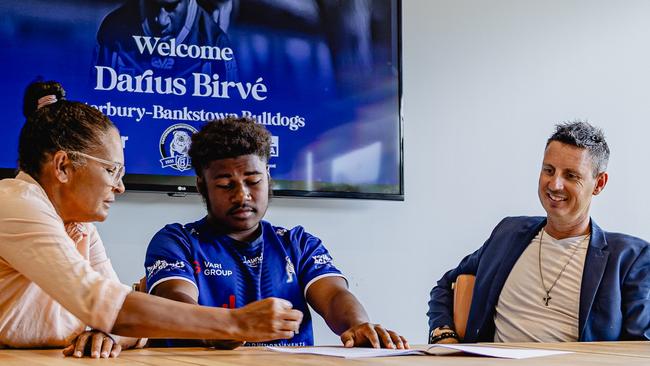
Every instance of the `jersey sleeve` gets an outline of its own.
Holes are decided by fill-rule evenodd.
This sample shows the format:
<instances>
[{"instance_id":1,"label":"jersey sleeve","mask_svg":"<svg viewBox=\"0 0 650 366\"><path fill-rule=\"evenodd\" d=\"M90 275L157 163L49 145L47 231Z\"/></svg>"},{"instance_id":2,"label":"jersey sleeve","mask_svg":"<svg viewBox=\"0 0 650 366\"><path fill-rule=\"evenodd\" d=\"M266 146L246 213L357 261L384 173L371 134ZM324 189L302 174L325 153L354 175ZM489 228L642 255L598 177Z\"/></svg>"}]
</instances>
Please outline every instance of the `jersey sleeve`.
<instances>
[{"instance_id":1,"label":"jersey sleeve","mask_svg":"<svg viewBox=\"0 0 650 366\"><path fill-rule=\"evenodd\" d=\"M297 275L301 284L305 284L303 292L306 294L307 290L311 284L322 278L332 276L336 276L345 278L341 272L334 266L332 258L320 239L304 231L303 227L299 226L291 230L289 234L292 242L299 244L300 256L298 262Z\"/></svg>"},{"instance_id":2,"label":"jersey sleeve","mask_svg":"<svg viewBox=\"0 0 650 366\"><path fill-rule=\"evenodd\" d=\"M152 238L147 249L145 260L145 268L147 287L149 294L159 284L165 281L173 279L178 279L187 281L197 286L195 281L193 260L191 256L191 252L190 239L188 235L180 224L173 224L166 226L157 233Z\"/></svg>"}]
</instances>

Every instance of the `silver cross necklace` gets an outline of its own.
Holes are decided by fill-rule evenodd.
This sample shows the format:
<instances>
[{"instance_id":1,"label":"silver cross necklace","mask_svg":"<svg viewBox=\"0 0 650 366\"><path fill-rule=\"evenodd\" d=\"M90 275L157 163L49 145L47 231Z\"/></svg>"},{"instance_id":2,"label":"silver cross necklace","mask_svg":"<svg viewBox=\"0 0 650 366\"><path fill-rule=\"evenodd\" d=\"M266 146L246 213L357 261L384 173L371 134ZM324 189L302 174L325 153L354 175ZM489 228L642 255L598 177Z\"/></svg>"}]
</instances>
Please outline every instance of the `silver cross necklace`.
<instances>
[{"instance_id":1,"label":"silver cross necklace","mask_svg":"<svg viewBox=\"0 0 650 366\"><path fill-rule=\"evenodd\" d=\"M540 235L539 246L539 251L538 255L539 261L539 270L542 286L546 294L546 296L542 299L545 305L545 306L549 306L549 302L552 298L550 294L552 290L555 286L576 253L579 247L588 239L590 235L586 235L584 239L574 248L572 253L567 261L564 265L559 273L556 277L551 286L547 289L545 285L544 280L542 269L542 241L543 235L545 230L543 228Z\"/></svg>"}]
</instances>

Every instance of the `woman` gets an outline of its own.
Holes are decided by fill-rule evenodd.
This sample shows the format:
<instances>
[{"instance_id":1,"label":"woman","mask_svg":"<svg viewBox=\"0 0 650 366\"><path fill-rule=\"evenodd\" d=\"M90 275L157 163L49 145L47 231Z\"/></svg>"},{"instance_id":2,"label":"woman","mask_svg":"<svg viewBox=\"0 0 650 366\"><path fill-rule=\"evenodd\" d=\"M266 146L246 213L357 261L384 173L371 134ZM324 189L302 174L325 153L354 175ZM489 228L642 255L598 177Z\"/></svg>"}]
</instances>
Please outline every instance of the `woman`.
<instances>
[{"instance_id":1,"label":"woman","mask_svg":"<svg viewBox=\"0 0 650 366\"><path fill-rule=\"evenodd\" d=\"M116 195L123 193L124 158L119 132L106 116L86 104L64 100L64 91L57 82L31 85L25 98L26 122L21 131L19 142L19 173L15 178L0 180L0 315L0 347L60 347L70 344L76 337L76 342L64 350L64 354L81 357L87 344L91 343L91 355L95 357L117 356L121 348L135 346L138 339L112 337L109 333L130 337L216 339L240 341L259 341L292 337L303 315L282 299L266 299L238 309L210 308L186 304L131 291L129 287L119 283L107 257L96 229L89 222L105 220ZM83 332L87 325L96 331Z\"/></svg>"}]
</instances>

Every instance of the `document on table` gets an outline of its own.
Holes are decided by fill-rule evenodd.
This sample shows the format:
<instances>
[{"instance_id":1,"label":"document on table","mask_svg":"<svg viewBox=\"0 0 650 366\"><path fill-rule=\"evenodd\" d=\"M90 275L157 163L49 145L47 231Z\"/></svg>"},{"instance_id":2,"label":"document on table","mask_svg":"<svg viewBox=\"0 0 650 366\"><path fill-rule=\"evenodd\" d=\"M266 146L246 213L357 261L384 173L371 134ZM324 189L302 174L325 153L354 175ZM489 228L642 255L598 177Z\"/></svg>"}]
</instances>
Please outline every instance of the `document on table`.
<instances>
[{"instance_id":1,"label":"document on table","mask_svg":"<svg viewBox=\"0 0 650 366\"><path fill-rule=\"evenodd\" d=\"M522 359L567 354L573 352L550 350L531 349L523 348L506 348L475 345L451 344L437 344L431 346L425 350L419 350L413 349L403 350L364 348L322 347L301 347L297 348L279 347L267 347L268 349L279 352L299 354L308 354L348 358L384 357L393 356L420 355L446 355L452 353L463 352L483 356L512 359Z\"/></svg>"}]
</instances>

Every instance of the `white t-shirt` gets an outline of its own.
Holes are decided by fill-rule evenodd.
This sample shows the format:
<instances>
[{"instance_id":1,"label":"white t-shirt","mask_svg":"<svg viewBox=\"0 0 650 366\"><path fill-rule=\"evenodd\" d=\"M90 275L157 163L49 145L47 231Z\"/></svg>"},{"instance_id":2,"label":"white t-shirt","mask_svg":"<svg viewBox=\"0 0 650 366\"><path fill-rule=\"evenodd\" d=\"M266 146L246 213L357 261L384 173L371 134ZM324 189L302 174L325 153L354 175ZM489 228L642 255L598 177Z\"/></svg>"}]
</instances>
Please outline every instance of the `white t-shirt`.
<instances>
[{"instance_id":1,"label":"white t-shirt","mask_svg":"<svg viewBox=\"0 0 650 366\"><path fill-rule=\"evenodd\" d=\"M551 298L547 307L545 303L546 291L543 287L539 267L539 247L542 230L531 242L517 261L508 277L500 294L495 313L495 342L565 342L578 340L578 322L581 284L583 271L589 239L588 235L557 240L545 232L542 239L542 252L541 260L544 283L546 290L550 288L564 266L568 264L549 294Z\"/></svg>"},{"instance_id":2,"label":"white t-shirt","mask_svg":"<svg viewBox=\"0 0 650 366\"><path fill-rule=\"evenodd\" d=\"M86 325L107 332L111 330L130 288L120 283L111 265L95 227L91 224L84 224L88 236L84 245L85 249L78 248L65 231L64 224L41 186L30 176L22 172L14 179L3 179L0 183L0 347L46 347L64 346L85 329Z\"/></svg>"}]
</instances>

